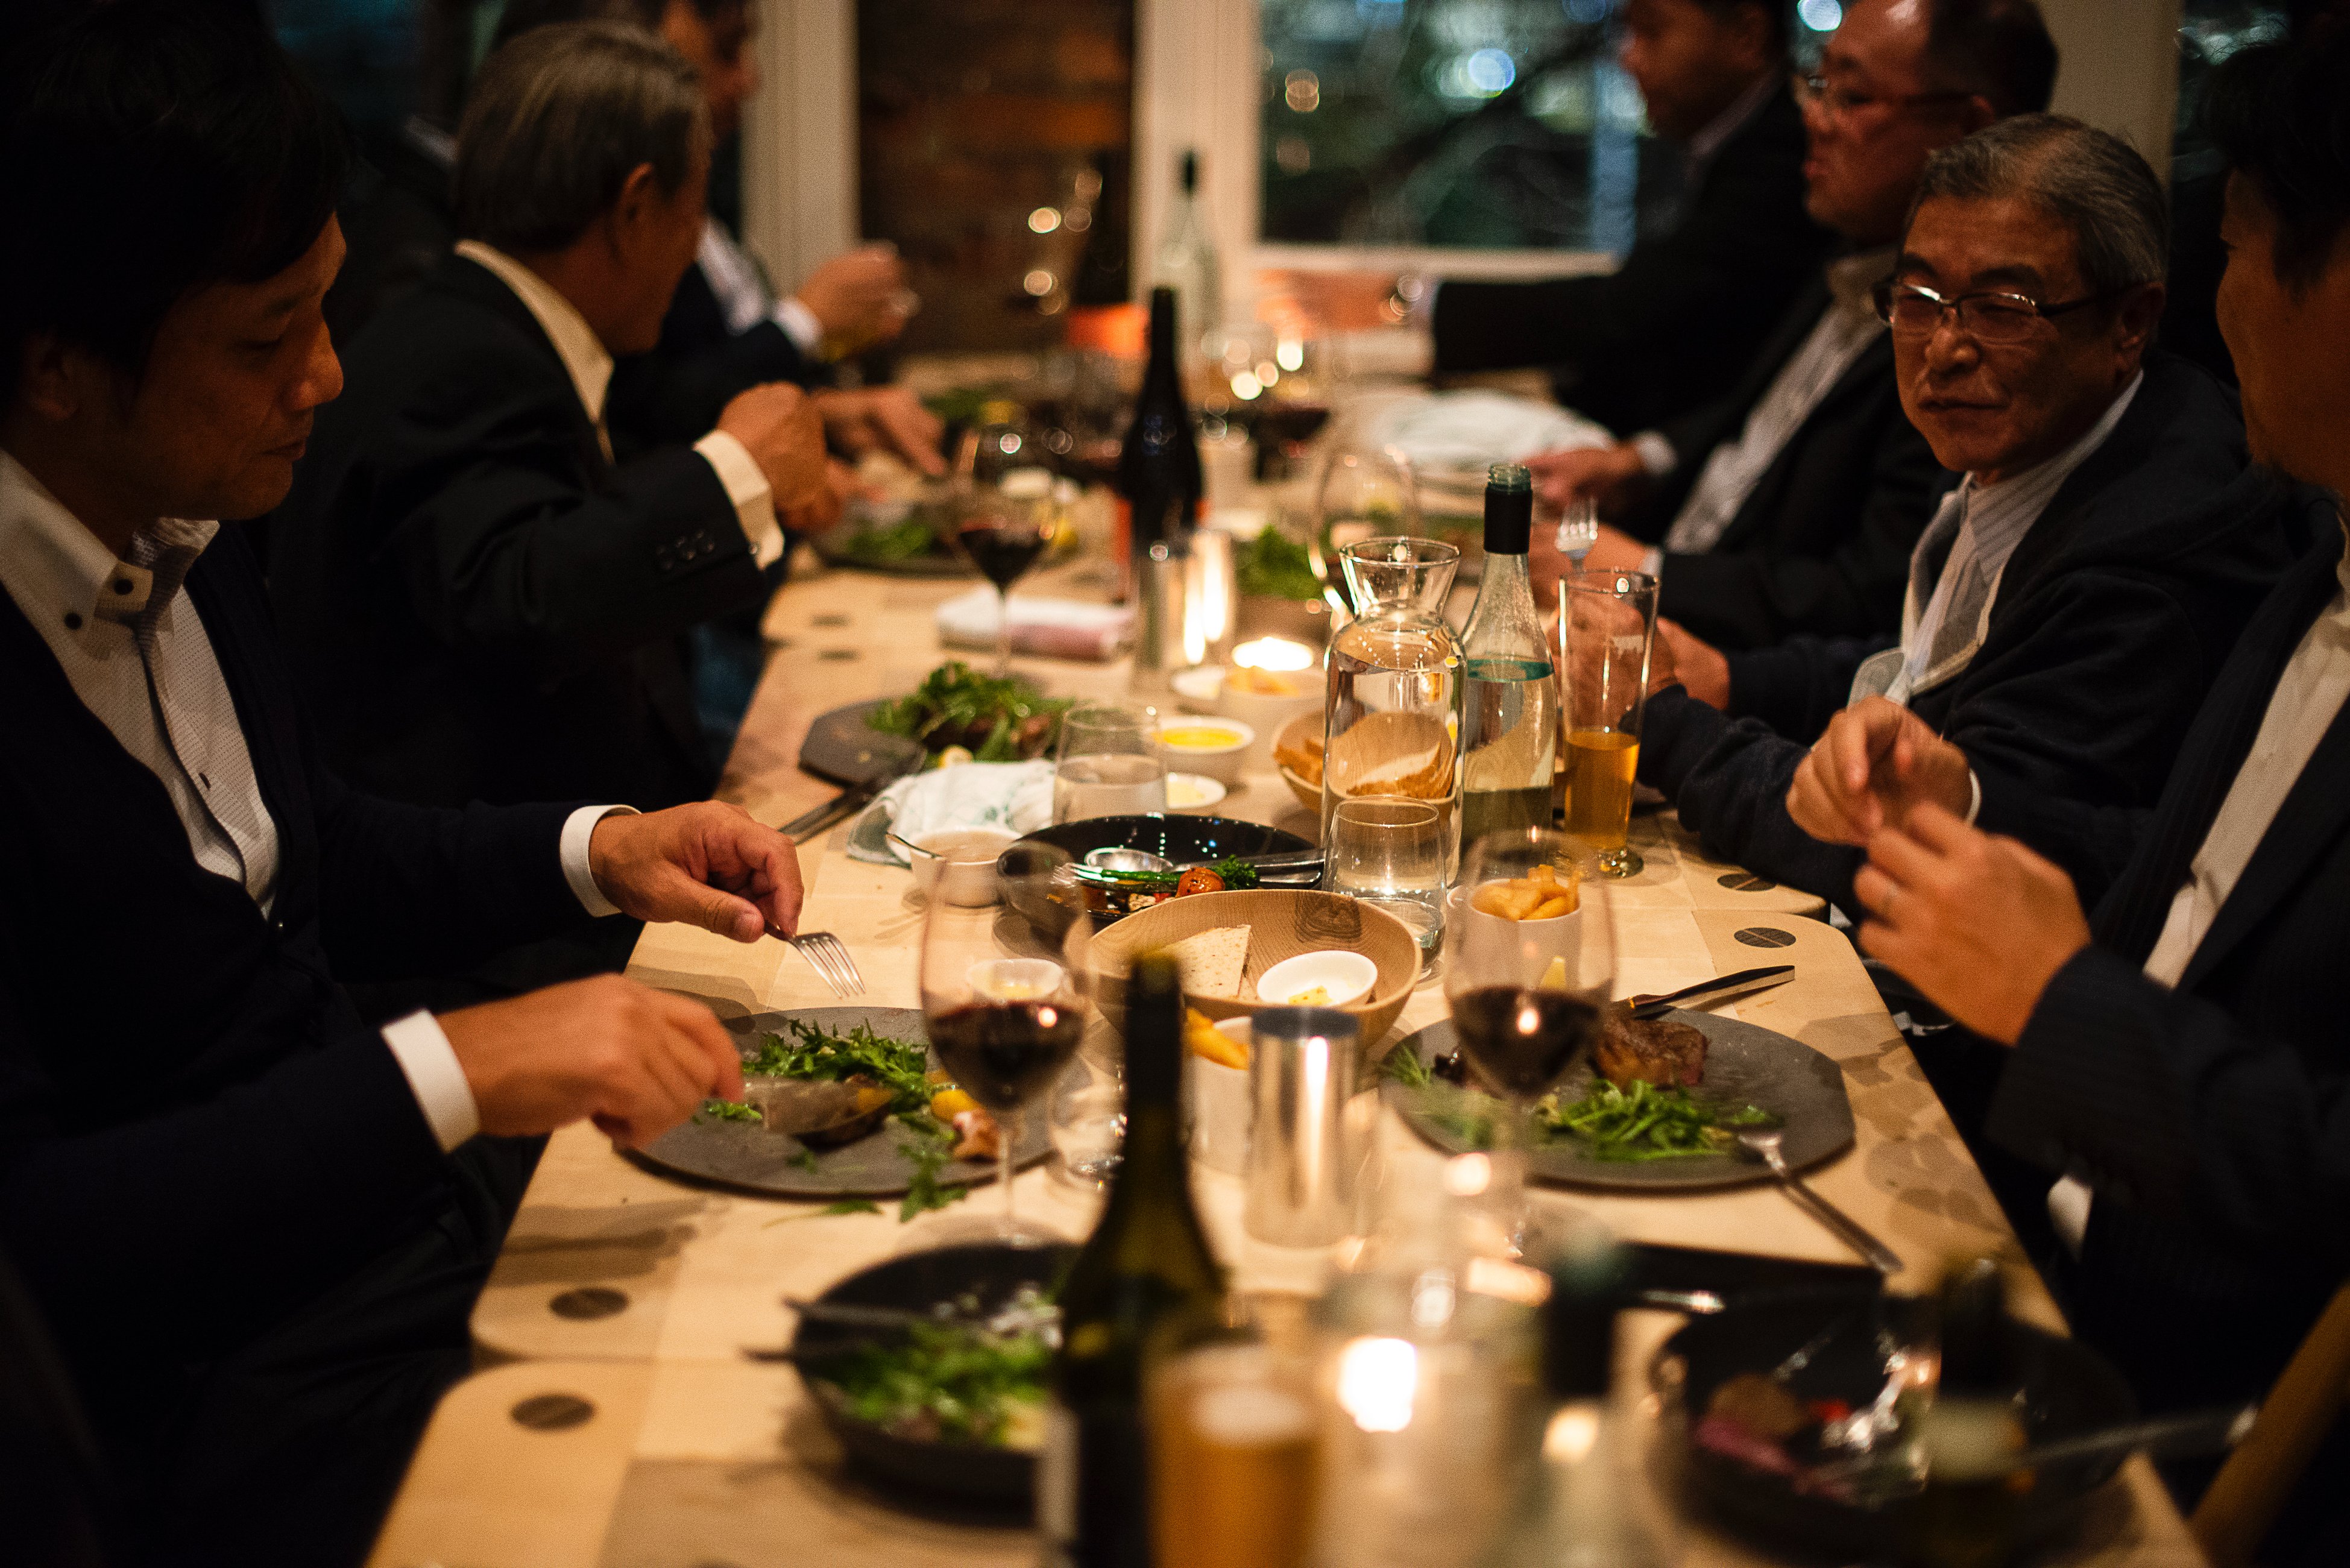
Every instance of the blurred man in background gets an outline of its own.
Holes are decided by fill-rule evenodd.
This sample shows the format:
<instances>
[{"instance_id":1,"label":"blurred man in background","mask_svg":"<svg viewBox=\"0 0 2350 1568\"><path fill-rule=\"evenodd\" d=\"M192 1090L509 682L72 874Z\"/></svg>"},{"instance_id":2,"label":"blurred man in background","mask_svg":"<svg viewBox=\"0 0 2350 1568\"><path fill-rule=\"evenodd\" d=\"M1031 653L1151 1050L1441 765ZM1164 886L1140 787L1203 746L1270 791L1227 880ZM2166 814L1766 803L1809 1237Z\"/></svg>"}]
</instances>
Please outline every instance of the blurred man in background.
<instances>
[{"instance_id":1,"label":"blurred man in background","mask_svg":"<svg viewBox=\"0 0 2350 1568\"><path fill-rule=\"evenodd\" d=\"M1928 156L1999 118L2045 109L2055 76L2056 52L2033 0L1855 0L1804 87L1806 203L1811 215L1842 237L1846 251L1804 289L1729 397L1617 445L1534 459L1538 490L1550 505L1593 500L1611 520L1584 564L1590 568L1646 570L1661 576L1660 612L1707 641L1731 649L1762 648L1790 634L1882 635L1897 630L1911 549L1946 480L1899 405L1891 351L1870 296L1893 267L1894 246ZM1535 570L1545 579L1564 564L1544 530L1536 531Z\"/></svg>"}]
</instances>

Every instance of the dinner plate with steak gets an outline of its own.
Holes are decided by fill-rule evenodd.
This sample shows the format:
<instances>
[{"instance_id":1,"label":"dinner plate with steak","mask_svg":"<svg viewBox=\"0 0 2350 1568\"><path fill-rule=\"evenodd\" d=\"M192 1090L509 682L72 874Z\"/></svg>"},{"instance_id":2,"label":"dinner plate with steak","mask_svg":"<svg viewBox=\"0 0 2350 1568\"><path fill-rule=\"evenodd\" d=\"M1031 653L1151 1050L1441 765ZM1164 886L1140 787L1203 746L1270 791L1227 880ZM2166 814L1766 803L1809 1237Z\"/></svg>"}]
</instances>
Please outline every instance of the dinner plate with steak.
<instances>
[{"instance_id":1,"label":"dinner plate with steak","mask_svg":"<svg viewBox=\"0 0 2350 1568\"><path fill-rule=\"evenodd\" d=\"M1736 1147L1742 1127L1775 1127L1783 1132L1785 1158L1798 1169L1824 1163L1852 1146L1855 1124L1840 1070L1834 1062L1791 1037L1742 1021L1691 1010L1676 1010L1658 1019L1636 1020L1615 1006L1591 1051L1536 1107L1529 1178L1578 1187L1626 1189L1704 1189L1770 1181L1770 1170ZM1397 1044L1383 1064L1383 1093L1417 1134L1450 1154L1486 1147L1498 1102L1483 1092L1459 1054L1449 1019L1425 1027Z\"/></svg>"}]
</instances>

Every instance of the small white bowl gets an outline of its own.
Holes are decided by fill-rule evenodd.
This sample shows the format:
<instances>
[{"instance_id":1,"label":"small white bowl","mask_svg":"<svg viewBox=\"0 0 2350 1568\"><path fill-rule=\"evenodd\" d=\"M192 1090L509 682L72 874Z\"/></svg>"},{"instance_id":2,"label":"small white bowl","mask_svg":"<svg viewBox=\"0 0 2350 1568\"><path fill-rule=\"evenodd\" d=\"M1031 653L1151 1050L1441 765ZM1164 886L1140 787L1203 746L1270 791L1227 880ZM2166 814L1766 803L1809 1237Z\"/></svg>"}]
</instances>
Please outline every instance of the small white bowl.
<instances>
[{"instance_id":1,"label":"small white bowl","mask_svg":"<svg viewBox=\"0 0 2350 1568\"><path fill-rule=\"evenodd\" d=\"M1217 1063L1186 1050L1187 1091L1191 1155L1208 1168L1237 1176L1245 1172L1252 1121L1249 1071ZM1247 1049L1253 1022L1245 1016L1219 1022L1217 1031Z\"/></svg>"},{"instance_id":2,"label":"small white bowl","mask_svg":"<svg viewBox=\"0 0 2350 1568\"><path fill-rule=\"evenodd\" d=\"M1326 950L1295 956L1266 970L1256 981L1257 1002L1263 1005L1292 1005L1291 998L1319 986L1328 991L1327 1000L1313 1005L1344 1007L1370 993L1378 979L1377 966L1367 956L1347 950Z\"/></svg>"},{"instance_id":3,"label":"small white bowl","mask_svg":"<svg viewBox=\"0 0 2350 1568\"><path fill-rule=\"evenodd\" d=\"M1222 665L1207 664L1187 667L1174 671L1169 678L1170 688L1183 703L1187 712L1213 713L1225 672Z\"/></svg>"},{"instance_id":4,"label":"small white bowl","mask_svg":"<svg viewBox=\"0 0 2350 1568\"><path fill-rule=\"evenodd\" d=\"M1171 769L1198 773L1229 785L1238 784L1244 757L1256 736L1253 728L1243 722L1221 716L1178 715L1162 720L1159 732L1161 750ZM1213 733L1230 737L1210 745L1180 744L1169 741L1168 736L1187 732Z\"/></svg>"},{"instance_id":5,"label":"small white bowl","mask_svg":"<svg viewBox=\"0 0 2350 1568\"><path fill-rule=\"evenodd\" d=\"M984 907L997 901L996 858L1018 836L994 829L949 829L909 841L931 854L908 853L917 888L926 898L937 895L954 907Z\"/></svg>"},{"instance_id":6,"label":"small white bowl","mask_svg":"<svg viewBox=\"0 0 2350 1568\"><path fill-rule=\"evenodd\" d=\"M1171 773L1167 775L1168 808L1170 812L1210 810L1222 802L1228 794L1225 784L1202 774Z\"/></svg>"}]
</instances>

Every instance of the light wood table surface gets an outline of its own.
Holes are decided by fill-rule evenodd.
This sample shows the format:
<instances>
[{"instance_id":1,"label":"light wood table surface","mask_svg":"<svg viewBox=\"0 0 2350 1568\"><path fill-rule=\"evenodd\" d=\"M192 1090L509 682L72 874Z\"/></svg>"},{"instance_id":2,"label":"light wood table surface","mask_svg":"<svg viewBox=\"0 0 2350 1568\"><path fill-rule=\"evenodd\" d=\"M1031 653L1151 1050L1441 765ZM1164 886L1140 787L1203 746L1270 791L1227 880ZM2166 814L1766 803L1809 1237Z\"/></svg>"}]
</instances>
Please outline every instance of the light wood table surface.
<instances>
[{"instance_id":1,"label":"light wood table surface","mask_svg":"<svg viewBox=\"0 0 2350 1568\"><path fill-rule=\"evenodd\" d=\"M845 1274L925 1240L963 1205L900 1226L894 1214L822 1216L821 1205L691 1188L637 1167L584 1125L554 1137L473 1321L482 1371L443 1400L378 1547L376 1563L627 1565L735 1563L991 1564L1034 1562L1035 1538L1024 1529L887 1506L850 1475L790 1369L744 1362L741 1349L789 1337L785 1294L813 1294ZM1660 992L1760 961L1794 962L1795 980L1720 1010L1798 1038L1840 1064L1856 1116L1856 1145L1810 1179L1908 1261L1896 1288L1926 1289L1942 1261L1960 1251L2017 1252L2012 1233L1843 935L1808 915L1819 900L1748 880L1705 858L1669 816L1646 816L1635 830L1649 866L1618 898L1622 992ZM767 625L776 644L722 792L768 822L786 819L833 793L795 767L807 722L825 709L906 690L939 659L931 611L962 586L832 573L799 576L777 598ZM1626 1238L1846 1262L1849 1253L1770 1184L1696 1195L1621 1196L1544 1189L1544 1210L1589 1212ZM875 1005L914 1005L920 914L907 871L848 859L844 826L801 848L810 890L803 928L830 929L848 944ZM629 971L647 982L705 997L725 1013L832 1004L837 999L794 950L771 940L743 947L685 927L650 928ZM2148 1466L2135 1459L2068 1562L2158 1565L2201 1561ZM1241 1231L1239 1181L1199 1168L1194 1187L1217 1251L1245 1289L1311 1290L1328 1260L1253 1244ZM1098 1203L1036 1167L1018 1178L1021 1212L1083 1236ZM1433 1181L1441 1158L1384 1111L1378 1135L1386 1181ZM1313 830L1275 775L1251 777L1218 811ZM1126 669L1020 660L1056 695L1122 692ZM1767 1562L1751 1550L1695 1529L1690 1563ZM1398 1028L1406 1033L1446 1015L1433 979L1415 993ZM1640 1313L1626 1346L1641 1363L1677 1319ZM2061 1327L2052 1302L2029 1280L2019 1312ZM998 1195L983 1186L968 1202L992 1209Z\"/></svg>"}]
</instances>

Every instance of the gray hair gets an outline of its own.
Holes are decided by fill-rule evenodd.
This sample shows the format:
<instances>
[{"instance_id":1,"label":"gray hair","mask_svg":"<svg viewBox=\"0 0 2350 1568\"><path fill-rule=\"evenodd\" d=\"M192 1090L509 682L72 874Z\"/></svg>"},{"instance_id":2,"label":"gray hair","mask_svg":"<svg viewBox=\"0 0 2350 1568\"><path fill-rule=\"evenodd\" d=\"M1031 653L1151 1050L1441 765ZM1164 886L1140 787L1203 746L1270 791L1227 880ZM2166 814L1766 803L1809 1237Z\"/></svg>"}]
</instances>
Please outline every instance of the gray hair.
<instances>
[{"instance_id":1,"label":"gray hair","mask_svg":"<svg viewBox=\"0 0 2350 1568\"><path fill-rule=\"evenodd\" d=\"M453 192L459 233L518 254L559 250L575 241L616 201L632 171L650 164L662 192L674 194L690 178L712 142L708 117L693 67L653 35L620 22L588 21L537 27L495 50L482 70L460 127Z\"/></svg>"},{"instance_id":2,"label":"gray hair","mask_svg":"<svg viewBox=\"0 0 2350 1568\"><path fill-rule=\"evenodd\" d=\"M2077 261L2087 288L2100 296L2165 278L2169 216L2166 194L2146 159L2116 136L2068 117L2029 113L2000 120L1933 154L1925 166L1910 211L1911 220L1924 202L1938 198L1971 201L2012 197L2032 201L2070 229L2075 239Z\"/></svg>"}]
</instances>

